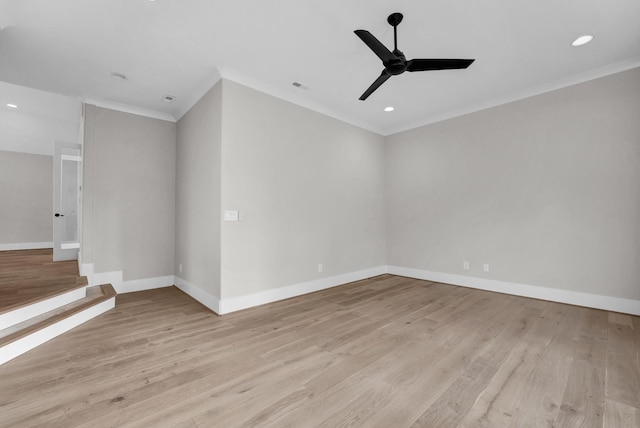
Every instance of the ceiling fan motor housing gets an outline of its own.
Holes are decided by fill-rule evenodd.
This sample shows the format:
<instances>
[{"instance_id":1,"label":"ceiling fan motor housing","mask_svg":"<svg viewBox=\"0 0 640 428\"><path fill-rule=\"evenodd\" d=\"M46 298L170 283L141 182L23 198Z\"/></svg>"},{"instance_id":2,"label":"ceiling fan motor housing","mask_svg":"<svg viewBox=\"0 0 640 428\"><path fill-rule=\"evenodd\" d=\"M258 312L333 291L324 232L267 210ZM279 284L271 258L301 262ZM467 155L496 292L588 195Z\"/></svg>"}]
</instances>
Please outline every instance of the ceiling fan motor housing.
<instances>
[{"instance_id":1,"label":"ceiling fan motor housing","mask_svg":"<svg viewBox=\"0 0 640 428\"><path fill-rule=\"evenodd\" d=\"M388 64L385 66L385 70L388 74L393 75L397 75L401 74L406 71L407 67L405 63L401 61L400 62L396 62Z\"/></svg>"},{"instance_id":2,"label":"ceiling fan motor housing","mask_svg":"<svg viewBox=\"0 0 640 428\"><path fill-rule=\"evenodd\" d=\"M400 51L396 49L392 53L398 58L382 64L386 67L385 68L386 72L391 75L396 75L401 74L407 70L407 63L404 54Z\"/></svg>"}]
</instances>

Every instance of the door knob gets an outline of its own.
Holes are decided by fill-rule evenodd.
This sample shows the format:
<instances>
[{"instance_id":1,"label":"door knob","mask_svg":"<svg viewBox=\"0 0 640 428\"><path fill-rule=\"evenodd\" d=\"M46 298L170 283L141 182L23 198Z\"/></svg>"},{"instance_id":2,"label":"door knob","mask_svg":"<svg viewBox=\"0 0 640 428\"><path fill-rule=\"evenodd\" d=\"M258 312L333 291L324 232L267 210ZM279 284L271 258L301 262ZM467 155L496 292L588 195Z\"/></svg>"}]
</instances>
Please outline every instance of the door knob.
<instances>
[{"instance_id":1,"label":"door knob","mask_svg":"<svg viewBox=\"0 0 640 428\"><path fill-rule=\"evenodd\" d=\"M64 217L64 214L56 213L53 215L56 217Z\"/></svg>"}]
</instances>

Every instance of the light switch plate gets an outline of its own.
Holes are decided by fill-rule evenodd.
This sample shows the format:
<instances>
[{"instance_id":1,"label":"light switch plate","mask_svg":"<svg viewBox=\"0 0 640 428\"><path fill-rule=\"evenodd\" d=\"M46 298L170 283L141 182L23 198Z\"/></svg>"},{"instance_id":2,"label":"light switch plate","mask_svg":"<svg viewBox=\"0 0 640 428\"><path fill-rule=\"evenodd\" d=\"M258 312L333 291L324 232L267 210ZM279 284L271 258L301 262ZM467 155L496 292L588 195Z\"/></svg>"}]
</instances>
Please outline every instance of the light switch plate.
<instances>
[{"instance_id":1,"label":"light switch plate","mask_svg":"<svg viewBox=\"0 0 640 428\"><path fill-rule=\"evenodd\" d=\"M239 215L237 210L225 210L224 213L224 221L238 221L239 219Z\"/></svg>"}]
</instances>

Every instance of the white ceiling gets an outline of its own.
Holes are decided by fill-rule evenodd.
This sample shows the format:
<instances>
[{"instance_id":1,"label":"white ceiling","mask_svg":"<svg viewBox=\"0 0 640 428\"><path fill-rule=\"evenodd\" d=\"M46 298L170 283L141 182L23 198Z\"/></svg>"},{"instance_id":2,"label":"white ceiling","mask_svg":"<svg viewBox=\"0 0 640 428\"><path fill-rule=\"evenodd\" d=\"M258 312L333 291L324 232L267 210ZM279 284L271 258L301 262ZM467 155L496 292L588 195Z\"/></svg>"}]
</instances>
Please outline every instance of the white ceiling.
<instances>
[{"instance_id":1,"label":"white ceiling","mask_svg":"<svg viewBox=\"0 0 640 428\"><path fill-rule=\"evenodd\" d=\"M281 0L0 0L0 80L70 96L79 96L97 103L119 103L147 110L150 115L178 119L221 76L385 135L398 131L640 65L640 2L636 0L548 0L526 1L500 0L396 0L317 1ZM368 30L389 47L393 45L393 30L386 22L386 17L397 10L406 16L398 29L398 47L410 58L476 58L476 62L466 70L407 73L393 77L364 102L357 99L380 74L382 63L353 32L356 28ZM581 34L594 34L594 42L577 49L569 44ZM119 81L109 76L112 71L127 75L129 80ZM161 101L165 93L177 97L171 105ZM307 90L292 87L294 80L308 86ZM387 105L396 107L393 113L382 112Z\"/></svg>"},{"instance_id":2,"label":"white ceiling","mask_svg":"<svg viewBox=\"0 0 640 428\"><path fill-rule=\"evenodd\" d=\"M46 155L53 155L54 147L54 141L78 142L79 124L81 113L81 104L78 99L53 93L11 84L0 81L0 150ZM6 104L15 104L19 108L11 108Z\"/></svg>"}]
</instances>

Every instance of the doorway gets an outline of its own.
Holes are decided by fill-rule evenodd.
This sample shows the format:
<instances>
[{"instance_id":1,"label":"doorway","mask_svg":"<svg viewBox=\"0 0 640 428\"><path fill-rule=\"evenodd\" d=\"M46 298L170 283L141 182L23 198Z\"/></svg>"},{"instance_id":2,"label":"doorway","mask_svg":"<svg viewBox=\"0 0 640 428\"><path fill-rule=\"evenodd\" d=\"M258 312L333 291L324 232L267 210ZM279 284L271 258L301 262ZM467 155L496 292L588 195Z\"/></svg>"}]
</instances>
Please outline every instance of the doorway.
<instances>
[{"instance_id":1,"label":"doorway","mask_svg":"<svg viewBox=\"0 0 640 428\"><path fill-rule=\"evenodd\" d=\"M80 144L55 141L54 148L53 182L54 186L53 192L53 261L77 260L80 247L79 227L81 218L80 214L82 186L81 149Z\"/></svg>"}]
</instances>

